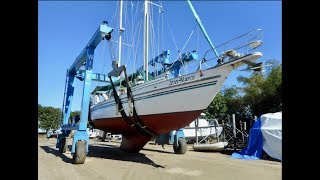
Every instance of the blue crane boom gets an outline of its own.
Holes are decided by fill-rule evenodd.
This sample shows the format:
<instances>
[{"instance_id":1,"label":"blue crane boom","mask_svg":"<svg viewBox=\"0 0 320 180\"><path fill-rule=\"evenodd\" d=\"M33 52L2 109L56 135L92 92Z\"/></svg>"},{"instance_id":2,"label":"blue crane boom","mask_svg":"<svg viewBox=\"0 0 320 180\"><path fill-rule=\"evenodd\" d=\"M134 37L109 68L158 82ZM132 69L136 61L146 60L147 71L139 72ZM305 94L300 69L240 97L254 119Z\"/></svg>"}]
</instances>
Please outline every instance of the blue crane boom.
<instances>
[{"instance_id":1,"label":"blue crane boom","mask_svg":"<svg viewBox=\"0 0 320 180\"><path fill-rule=\"evenodd\" d=\"M103 22L98 28L88 43L82 51L78 56L74 62L69 69L69 73L74 74L77 72L84 63L86 60L87 52L88 48L90 48L95 49L98 45L107 35L113 31L113 28L109 27L108 27L106 22Z\"/></svg>"}]
</instances>

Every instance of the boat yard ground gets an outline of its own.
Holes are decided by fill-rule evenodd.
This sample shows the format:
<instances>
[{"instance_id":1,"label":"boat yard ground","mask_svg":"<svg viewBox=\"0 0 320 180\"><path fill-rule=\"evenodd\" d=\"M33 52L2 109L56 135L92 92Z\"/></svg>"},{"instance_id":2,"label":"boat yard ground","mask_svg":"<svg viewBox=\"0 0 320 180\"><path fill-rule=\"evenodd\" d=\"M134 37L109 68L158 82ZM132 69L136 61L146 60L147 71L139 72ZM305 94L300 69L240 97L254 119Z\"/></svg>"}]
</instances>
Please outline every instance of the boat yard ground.
<instances>
[{"instance_id":1,"label":"boat yard ground","mask_svg":"<svg viewBox=\"0 0 320 180\"><path fill-rule=\"evenodd\" d=\"M188 145L188 150L186 154L182 155L174 154L173 149L171 145L166 145L164 150L160 145L147 144L138 154L124 152L119 149L120 143L116 142L101 142L94 139L90 139L89 153L84 164L78 165L72 164L72 157L70 152L72 139L67 139L69 149L64 154L60 154L55 146L56 138L51 138L48 140L43 136L39 136L38 141L38 179L42 180L51 179L57 179L61 180L68 179L74 179L81 180L87 179L94 180L98 179L115 180L141 180L145 179L160 180L180 179L182 180L195 179L210 180L215 179L238 180L278 180L282 179L282 162L267 160L249 160L231 159L229 155L216 152L196 152L192 150L192 145Z\"/></svg>"}]
</instances>

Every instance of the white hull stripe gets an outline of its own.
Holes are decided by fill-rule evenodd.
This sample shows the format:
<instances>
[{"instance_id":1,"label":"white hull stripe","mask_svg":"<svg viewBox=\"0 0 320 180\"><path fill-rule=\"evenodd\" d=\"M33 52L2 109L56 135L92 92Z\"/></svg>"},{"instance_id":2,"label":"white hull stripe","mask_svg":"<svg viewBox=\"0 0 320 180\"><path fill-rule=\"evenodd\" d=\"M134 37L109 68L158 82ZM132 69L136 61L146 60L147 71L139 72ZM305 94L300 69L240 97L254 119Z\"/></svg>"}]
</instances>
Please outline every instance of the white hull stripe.
<instances>
[{"instance_id":1,"label":"white hull stripe","mask_svg":"<svg viewBox=\"0 0 320 180\"><path fill-rule=\"evenodd\" d=\"M212 81L214 82L211 82L195 85L171 90L158 93L142 97L141 97L134 99L136 101L151 98L155 97L172 93L181 92L179 91L184 91L192 89L199 88L207 86L214 85L218 82L216 81ZM113 101L111 102L106 104L95 106L97 107L92 108L92 111L95 111L100 109L109 107L114 106L115 106L115 102ZM126 99L122 102L123 104L127 103L127 99Z\"/></svg>"}]
</instances>

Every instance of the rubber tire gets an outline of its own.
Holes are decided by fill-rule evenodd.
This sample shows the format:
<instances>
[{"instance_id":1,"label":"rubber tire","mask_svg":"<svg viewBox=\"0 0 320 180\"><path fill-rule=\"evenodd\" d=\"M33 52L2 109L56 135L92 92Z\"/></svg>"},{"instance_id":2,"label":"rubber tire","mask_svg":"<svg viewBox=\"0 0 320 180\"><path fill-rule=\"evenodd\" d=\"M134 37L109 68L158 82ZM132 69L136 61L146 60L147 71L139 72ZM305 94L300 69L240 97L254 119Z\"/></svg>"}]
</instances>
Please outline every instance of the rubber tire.
<instances>
[{"instance_id":1,"label":"rubber tire","mask_svg":"<svg viewBox=\"0 0 320 180\"><path fill-rule=\"evenodd\" d=\"M178 141L178 146L177 148L176 143L175 141L173 147L175 154L185 154L187 150L187 144L185 139L181 138L179 138Z\"/></svg>"},{"instance_id":2,"label":"rubber tire","mask_svg":"<svg viewBox=\"0 0 320 180\"><path fill-rule=\"evenodd\" d=\"M104 142L106 138L107 133L105 132L103 132L103 137L101 139L102 142Z\"/></svg>"},{"instance_id":3,"label":"rubber tire","mask_svg":"<svg viewBox=\"0 0 320 180\"><path fill-rule=\"evenodd\" d=\"M60 143L59 152L61 153L65 153L67 148L66 138L62 138L60 139Z\"/></svg>"},{"instance_id":4,"label":"rubber tire","mask_svg":"<svg viewBox=\"0 0 320 180\"><path fill-rule=\"evenodd\" d=\"M77 141L75 147L75 152L73 156L73 163L76 164L83 164L85 162L86 156L86 141Z\"/></svg>"}]
</instances>

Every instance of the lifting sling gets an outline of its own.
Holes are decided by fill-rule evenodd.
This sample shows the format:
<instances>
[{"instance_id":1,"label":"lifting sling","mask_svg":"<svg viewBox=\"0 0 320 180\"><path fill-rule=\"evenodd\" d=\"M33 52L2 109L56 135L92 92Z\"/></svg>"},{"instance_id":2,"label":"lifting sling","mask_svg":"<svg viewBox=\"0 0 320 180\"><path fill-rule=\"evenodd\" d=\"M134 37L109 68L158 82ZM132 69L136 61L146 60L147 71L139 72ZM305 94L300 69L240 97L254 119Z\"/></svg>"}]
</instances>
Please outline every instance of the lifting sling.
<instances>
[{"instance_id":1,"label":"lifting sling","mask_svg":"<svg viewBox=\"0 0 320 180\"><path fill-rule=\"evenodd\" d=\"M109 76L110 82L112 86L113 90L113 94L115 101L116 105L117 105L122 117L126 122L126 123L132 127L134 127L142 134L146 136L155 137L157 137L157 135L151 130L146 127L141 119L137 113L135 108L134 101L133 96L132 98L132 93L127 75L126 71L126 68L123 69L124 72L127 86L127 91L128 103L129 103L130 99L133 105L133 118L135 121L134 123L126 114L123 108L122 102L121 101L114 86L114 84L112 80L110 74Z\"/></svg>"}]
</instances>

